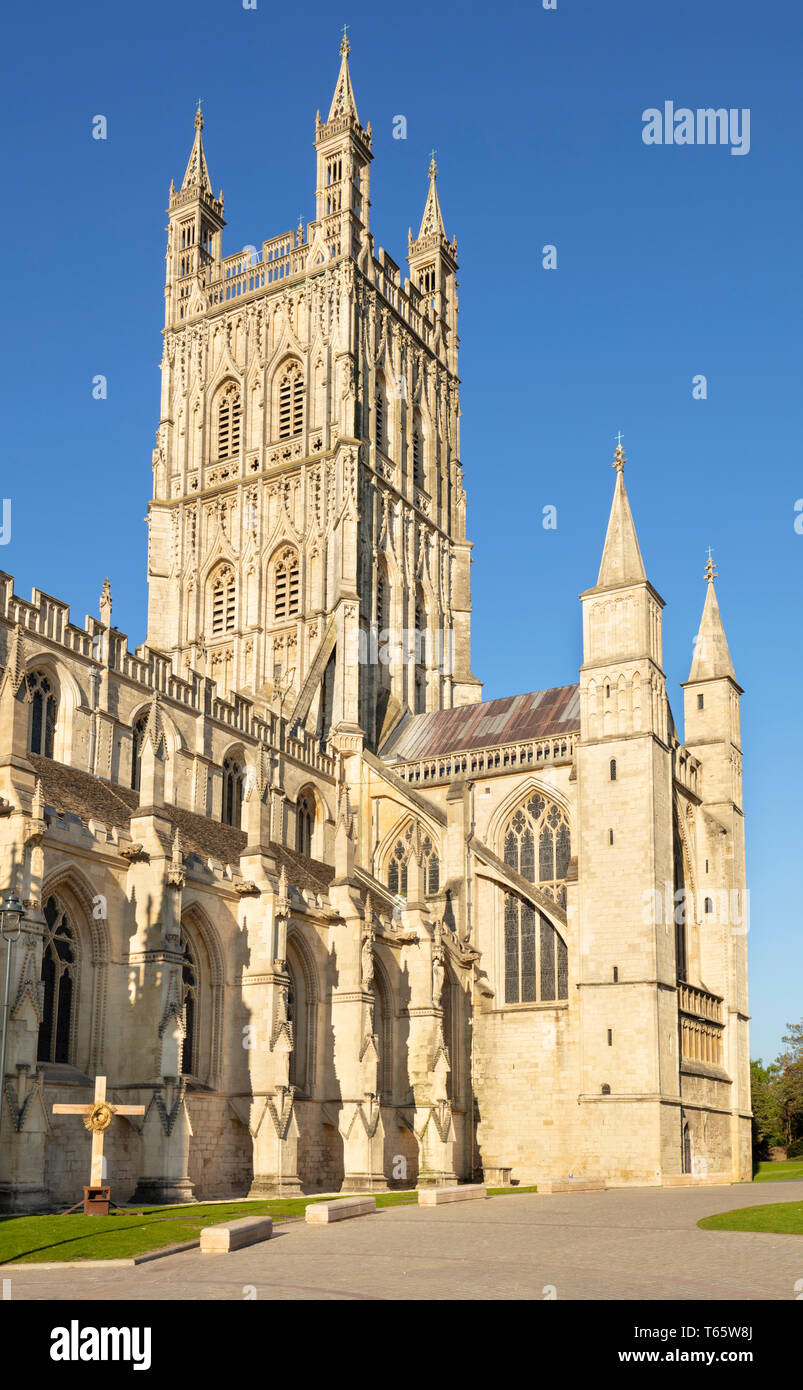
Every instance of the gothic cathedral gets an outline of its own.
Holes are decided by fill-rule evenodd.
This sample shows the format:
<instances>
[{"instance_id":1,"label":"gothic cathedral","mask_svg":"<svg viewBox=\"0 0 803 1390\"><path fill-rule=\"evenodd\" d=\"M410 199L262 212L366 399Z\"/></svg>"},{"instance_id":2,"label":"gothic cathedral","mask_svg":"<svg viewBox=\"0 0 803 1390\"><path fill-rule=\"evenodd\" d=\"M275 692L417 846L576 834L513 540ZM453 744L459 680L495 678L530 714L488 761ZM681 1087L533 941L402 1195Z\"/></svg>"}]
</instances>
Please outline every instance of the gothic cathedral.
<instances>
[{"instance_id":1,"label":"gothic cathedral","mask_svg":"<svg viewBox=\"0 0 803 1390\"><path fill-rule=\"evenodd\" d=\"M484 702L470 663L470 559L459 435L457 244L445 231L433 161L419 234L409 234L406 275L370 233L371 125L360 125L345 42L328 119L315 118L315 220L224 257L224 200L211 189L199 110L184 182L169 194L161 400L149 511L147 643L133 651L111 620L111 585L104 583L97 616L76 627L65 604L35 589L28 603L0 573L0 886L25 906L17 940L0 940L0 975L9 982L0 1114L0 1210L36 1210L75 1200L85 1179L87 1144L80 1126L52 1106L91 1100L95 1076L106 1075L112 1102L143 1107L111 1128L105 1150L115 1197L156 1203L253 1194L377 1190L475 1178L527 1184L686 1184L751 1176L744 844L738 687L718 609L712 565L684 705L684 745L668 709L662 660L662 600L645 573L617 447L613 499L597 582L582 594L583 650L577 683Z\"/></svg>"}]
</instances>

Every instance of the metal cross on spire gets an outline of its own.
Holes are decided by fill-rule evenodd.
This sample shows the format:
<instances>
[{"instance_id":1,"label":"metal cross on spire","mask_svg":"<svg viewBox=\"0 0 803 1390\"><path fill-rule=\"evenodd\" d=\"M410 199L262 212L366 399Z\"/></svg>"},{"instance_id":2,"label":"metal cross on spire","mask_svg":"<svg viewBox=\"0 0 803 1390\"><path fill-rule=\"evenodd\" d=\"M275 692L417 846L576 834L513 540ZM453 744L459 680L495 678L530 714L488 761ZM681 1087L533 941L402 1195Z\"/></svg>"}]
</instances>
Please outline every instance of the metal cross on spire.
<instances>
[{"instance_id":1,"label":"metal cross on spire","mask_svg":"<svg viewBox=\"0 0 803 1390\"><path fill-rule=\"evenodd\" d=\"M708 557L704 574L704 576L710 583L718 575L712 557L712 550L710 546L708 548Z\"/></svg>"},{"instance_id":2,"label":"metal cross on spire","mask_svg":"<svg viewBox=\"0 0 803 1390\"><path fill-rule=\"evenodd\" d=\"M617 445L612 466L621 474L623 470L626 459L622 446L622 433L621 430L616 435Z\"/></svg>"},{"instance_id":3,"label":"metal cross on spire","mask_svg":"<svg viewBox=\"0 0 803 1390\"><path fill-rule=\"evenodd\" d=\"M341 56L347 56L350 50L350 46L347 33L349 27L348 24L343 24L343 36L341 41L340 50Z\"/></svg>"},{"instance_id":4,"label":"metal cross on spire","mask_svg":"<svg viewBox=\"0 0 803 1390\"><path fill-rule=\"evenodd\" d=\"M195 120L196 128L203 128L202 98L198 98Z\"/></svg>"}]
</instances>

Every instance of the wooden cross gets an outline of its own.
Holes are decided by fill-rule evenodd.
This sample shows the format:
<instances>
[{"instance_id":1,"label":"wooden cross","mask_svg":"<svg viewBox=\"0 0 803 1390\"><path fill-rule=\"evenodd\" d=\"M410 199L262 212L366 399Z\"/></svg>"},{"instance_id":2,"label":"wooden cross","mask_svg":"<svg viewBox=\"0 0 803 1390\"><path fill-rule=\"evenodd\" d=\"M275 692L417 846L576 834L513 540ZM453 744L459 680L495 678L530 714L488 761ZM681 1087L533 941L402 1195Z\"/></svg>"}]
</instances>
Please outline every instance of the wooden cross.
<instances>
[{"instance_id":1,"label":"wooden cross","mask_svg":"<svg viewBox=\"0 0 803 1390\"><path fill-rule=\"evenodd\" d=\"M95 1080L94 1100L92 1104L79 1105L57 1104L53 1106L53 1114L79 1114L83 1116L85 1125L92 1133L90 1187L97 1188L103 1184L103 1150L104 1134L115 1115L144 1115L145 1107L141 1105L112 1105L106 1101L106 1076L97 1076Z\"/></svg>"}]
</instances>

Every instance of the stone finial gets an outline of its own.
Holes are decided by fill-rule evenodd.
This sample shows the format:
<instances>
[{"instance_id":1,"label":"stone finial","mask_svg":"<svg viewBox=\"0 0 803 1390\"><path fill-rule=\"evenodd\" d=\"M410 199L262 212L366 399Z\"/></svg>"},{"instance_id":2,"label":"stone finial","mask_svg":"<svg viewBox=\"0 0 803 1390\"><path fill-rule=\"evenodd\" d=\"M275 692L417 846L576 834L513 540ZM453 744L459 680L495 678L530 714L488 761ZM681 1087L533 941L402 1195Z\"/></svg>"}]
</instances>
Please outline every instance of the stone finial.
<instances>
[{"instance_id":1,"label":"stone finial","mask_svg":"<svg viewBox=\"0 0 803 1390\"><path fill-rule=\"evenodd\" d=\"M704 573L705 578L710 584L717 576L717 571L714 563L712 557L711 547L709 545L708 550L708 557Z\"/></svg>"}]
</instances>

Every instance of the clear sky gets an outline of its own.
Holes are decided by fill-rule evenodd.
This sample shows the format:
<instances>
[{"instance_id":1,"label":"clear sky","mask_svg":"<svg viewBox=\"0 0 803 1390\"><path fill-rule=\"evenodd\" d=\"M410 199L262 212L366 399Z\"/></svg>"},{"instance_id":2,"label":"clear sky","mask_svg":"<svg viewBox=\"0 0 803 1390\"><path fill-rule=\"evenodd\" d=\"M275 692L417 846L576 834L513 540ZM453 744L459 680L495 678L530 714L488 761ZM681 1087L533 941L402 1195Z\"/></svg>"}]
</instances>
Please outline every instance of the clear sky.
<instances>
[{"instance_id":1,"label":"clear sky","mask_svg":"<svg viewBox=\"0 0 803 1390\"><path fill-rule=\"evenodd\" d=\"M417 230L426 195L429 150L436 147L446 231L459 239L464 464L473 542L473 665L489 697L575 681L580 657L579 593L596 579L614 478L610 467L616 431L623 431L627 482L648 575L666 601L663 653L677 722L704 595L703 567L710 544L719 570L718 593L742 699L751 909L752 1054L775 1056L785 1024L803 1016L801 904L801 534L795 533L795 501L802 497L800 271L803 15L799 0L567 0L445 6L413 0L390 8L349 0L343 14L318 0L299 7L225 0L55 5L10 7L4 18L3 456L0 491L12 499L12 533L0 561L26 597L34 585L69 602L75 622L95 611L103 577L111 577L115 623L138 645L145 636L145 517L159 398L166 208L170 178L180 181L191 147L196 98L204 98L206 149L213 186L226 194L225 255L314 216L314 118L332 99L342 23L349 23L352 73L361 120L373 124L372 213L375 240L403 265L409 224ZM750 109L750 152L734 156L727 145L645 145L641 112L670 100L678 107ZM92 400L94 375L108 377L108 399ZM107 117L108 139L92 139L94 116ZM557 507L557 529L541 527L546 505ZM557 249L557 269L541 265L546 244ZM697 375L707 377L707 399L692 398ZM398 115L406 116L407 139L392 138Z\"/></svg>"}]
</instances>

